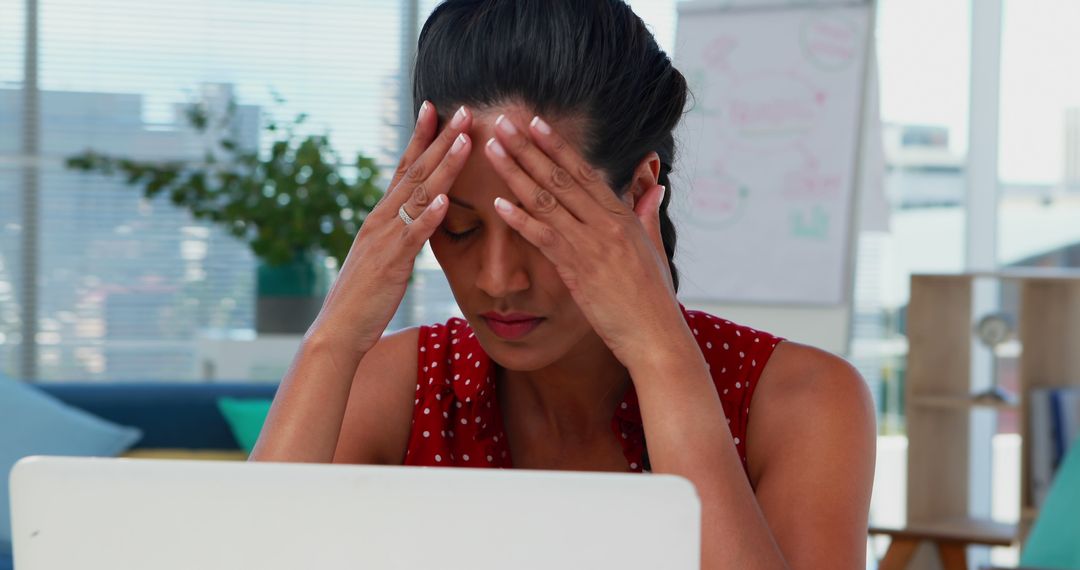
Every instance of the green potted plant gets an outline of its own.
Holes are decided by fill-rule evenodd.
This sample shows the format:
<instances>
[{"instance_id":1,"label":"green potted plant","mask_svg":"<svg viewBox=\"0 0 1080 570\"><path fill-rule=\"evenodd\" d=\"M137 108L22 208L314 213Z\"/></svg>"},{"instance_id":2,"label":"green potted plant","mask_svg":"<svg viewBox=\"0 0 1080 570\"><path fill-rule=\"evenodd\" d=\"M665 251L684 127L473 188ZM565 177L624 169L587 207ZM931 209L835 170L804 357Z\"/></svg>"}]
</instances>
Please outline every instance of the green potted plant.
<instances>
[{"instance_id":1,"label":"green potted plant","mask_svg":"<svg viewBox=\"0 0 1080 570\"><path fill-rule=\"evenodd\" d=\"M174 205L189 210L194 217L221 225L238 238L246 241L258 260L256 328L259 333L304 333L317 314L330 283L324 258L328 255L340 268L360 227L384 192L375 184L379 171L373 159L360 154L350 163L345 163L332 148L327 135L297 135L297 129L307 118L302 113L283 127L271 120L263 127L273 140L266 152L243 148L231 133L236 104L230 99L225 112L215 119L205 103L193 103L186 108L185 119L208 143L204 157L198 161L150 161L119 157L88 150L65 161L69 169L122 177L127 184L140 187L148 200L166 193Z\"/></svg>"}]
</instances>

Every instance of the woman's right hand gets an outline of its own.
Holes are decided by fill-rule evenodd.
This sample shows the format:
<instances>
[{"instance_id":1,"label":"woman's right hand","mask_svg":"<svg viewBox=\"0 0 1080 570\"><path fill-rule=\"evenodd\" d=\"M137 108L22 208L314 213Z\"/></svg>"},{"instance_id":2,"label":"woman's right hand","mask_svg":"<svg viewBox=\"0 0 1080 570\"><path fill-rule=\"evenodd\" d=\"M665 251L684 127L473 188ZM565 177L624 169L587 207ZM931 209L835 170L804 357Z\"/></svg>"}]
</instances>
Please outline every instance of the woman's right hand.
<instances>
[{"instance_id":1,"label":"woman's right hand","mask_svg":"<svg viewBox=\"0 0 1080 570\"><path fill-rule=\"evenodd\" d=\"M472 123L472 114L464 107L460 108L443 131L438 133L438 115L432 103L426 101L421 107L414 132L385 195L366 218L318 315L305 337L322 339L346 350L355 350L360 357L376 344L393 317L404 295L416 256L444 218L448 204L447 193L466 162L471 150L471 141L467 133ZM408 225L398 216L402 204L414 222Z\"/></svg>"}]
</instances>

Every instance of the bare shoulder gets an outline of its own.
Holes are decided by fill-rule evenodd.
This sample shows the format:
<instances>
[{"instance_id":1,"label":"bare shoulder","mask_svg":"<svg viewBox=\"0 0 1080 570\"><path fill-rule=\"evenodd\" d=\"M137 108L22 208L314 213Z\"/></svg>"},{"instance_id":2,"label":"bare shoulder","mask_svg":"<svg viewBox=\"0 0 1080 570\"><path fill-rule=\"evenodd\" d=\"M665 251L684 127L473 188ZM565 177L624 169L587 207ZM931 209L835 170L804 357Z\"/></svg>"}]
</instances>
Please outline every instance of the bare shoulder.
<instances>
[{"instance_id":1,"label":"bare shoulder","mask_svg":"<svg viewBox=\"0 0 1080 570\"><path fill-rule=\"evenodd\" d=\"M767 468L775 448L797 445L798 435L809 428L813 431L829 431L829 425L838 430L845 426L874 434L876 430L876 419L872 397L866 384L859 372L842 357L807 345L786 341L777 345L760 378L751 403L748 428L748 461L752 467L751 475L761 475L753 471Z\"/></svg>"},{"instance_id":2,"label":"bare shoulder","mask_svg":"<svg viewBox=\"0 0 1080 570\"><path fill-rule=\"evenodd\" d=\"M869 388L857 370L842 358L819 349L790 342L779 343L764 370L751 402L747 432L747 460L758 501L791 567L860 567L865 564L865 535L874 470L876 445L876 414Z\"/></svg>"},{"instance_id":3,"label":"bare shoulder","mask_svg":"<svg viewBox=\"0 0 1080 570\"><path fill-rule=\"evenodd\" d=\"M818 404L829 405L837 401L847 404L863 402L870 394L861 375L847 360L823 350L794 342L784 341L777 345L761 376L754 400L769 404L794 405Z\"/></svg>"},{"instance_id":4,"label":"bare shoulder","mask_svg":"<svg viewBox=\"0 0 1080 570\"><path fill-rule=\"evenodd\" d=\"M401 464L409 435L416 387L419 331L419 327L411 327L384 336L362 359L355 372L334 458L334 463Z\"/></svg>"}]
</instances>

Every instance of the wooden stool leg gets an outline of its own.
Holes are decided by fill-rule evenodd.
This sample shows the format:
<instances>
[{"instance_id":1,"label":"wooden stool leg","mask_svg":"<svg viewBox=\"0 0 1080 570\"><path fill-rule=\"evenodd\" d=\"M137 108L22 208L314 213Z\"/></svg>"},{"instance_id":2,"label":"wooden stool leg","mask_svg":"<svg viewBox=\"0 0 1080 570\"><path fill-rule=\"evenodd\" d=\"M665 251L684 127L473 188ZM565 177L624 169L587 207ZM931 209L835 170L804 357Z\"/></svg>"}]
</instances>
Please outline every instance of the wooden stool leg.
<instances>
[{"instance_id":1,"label":"wooden stool leg","mask_svg":"<svg viewBox=\"0 0 1080 570\"><path fill-rule=\"evenodd\" d=\"M907 538L898 538L894 537L879 565L879 570L905 570L916 550L919 545L919 541Z\"/></svg>"},{"instance_id":2,"label":"wooden stool leg","mask_svg":"<svg viewBox=\"0 0 1080 570\"><path fill-rule=\"evenodd\" d=\"M938 551L944 570L968 570L966 555L966 549L964 544L953 542L942 542L937 544Z\"/></svg>"}]
</instances>

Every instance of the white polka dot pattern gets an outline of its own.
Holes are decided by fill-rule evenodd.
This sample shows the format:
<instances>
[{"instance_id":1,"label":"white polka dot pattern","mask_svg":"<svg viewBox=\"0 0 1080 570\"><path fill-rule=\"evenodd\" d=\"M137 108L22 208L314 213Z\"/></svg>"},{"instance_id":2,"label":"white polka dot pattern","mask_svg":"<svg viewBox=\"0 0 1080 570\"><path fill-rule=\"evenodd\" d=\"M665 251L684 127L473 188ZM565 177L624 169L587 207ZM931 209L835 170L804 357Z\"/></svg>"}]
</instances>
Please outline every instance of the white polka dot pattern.
<instances>
[{"instance_id":1,"label":"white polka dot pattern","mask_svg":"<svg viewBox=\"0 0 1080 570\"><path fill-rule=\"evenodd\" d=\"M512 468L513 464L494 384L490 375L491 363L467 321L455 318L446 323L421 327L417 367L423 371L418 378L413 420L405 461L406 465ZM746 433L750 402L760 374L776 345L783 339L698 311L684 309L684 315L705 358L729 425L736 448L746 468ZM631 386L616 409L612 422L612 435L622 446L629 471L643 471L644 432L636 392Z\"/></svg>"}]
</instances>

